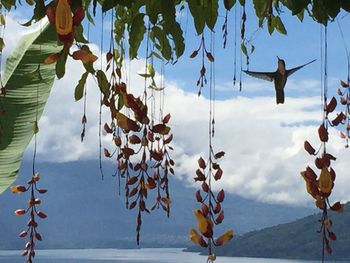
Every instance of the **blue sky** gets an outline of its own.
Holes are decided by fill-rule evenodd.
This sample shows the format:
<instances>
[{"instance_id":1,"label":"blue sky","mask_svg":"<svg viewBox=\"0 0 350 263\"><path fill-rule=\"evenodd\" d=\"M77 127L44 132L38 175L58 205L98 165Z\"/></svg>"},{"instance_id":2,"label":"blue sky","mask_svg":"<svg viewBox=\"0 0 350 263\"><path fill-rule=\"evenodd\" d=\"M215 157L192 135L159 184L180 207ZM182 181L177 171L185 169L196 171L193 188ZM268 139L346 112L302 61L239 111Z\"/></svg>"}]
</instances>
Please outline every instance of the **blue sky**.
<instances>
[{"instance_id":1,"label":"blue sky","mask_svg":"<svg viewBox=\"0 0 350 263\"><path fill-rule=\"evenodd\" d=\"M250 60L250 70L259 71L272 71L276 69L277 56L286 60L287 68L294 67L314 59L318 60L292 75L286 86L286 103L276 106L273 83L252 78L243 74L243 91L239 92L237 87L232 87L233 69L233 35L232 22L234 18L234 11L229 16L230 24L227 50L222 50L221 29L223 18L219 17L216 37L216 84L218 101L216 105L216 136L214 140L214 149L226 151L226 155L222 162L224 173L223 179L217 186L245 197L273 203L286 203L298 205L312 204L312 200L305 192L304 182L298 173L314 161L303 149L303 143L305 139L317 145L317 127L321 120L320 91L321 72L320 61L320 35L321 27L306 16L302 24L286 10L282 17L288 32L286 37L275 32L271 37L263 27L255 36L254 44L256 49ZM206 156L207 152L208 87L204 88L203 96L198 98L196 83L201 63L199 58L190 59L189 55L197 48L199 41L193 30L192 23L189 19L185 54L175 66L166 65L165 111L172 114L172 124L174 135L174 156L176 163L176 177L189 185L193 185L193 176L199 155ZM98 90L93 80L88 81L88 124L85 142L80 144L82 102L74 103L74 88L82 72L80 64L69 60L68 70L71 74L56 81L40 124L38 161L62 162L98 158L98 143L97 139L98 123ZM340 79L345 79L347 75L347 59L337 22L329 24L329 92L334 93L339 84ZM334 196L345 201L350 200L350 182L346 179L348 167L347 162L349 151L345 150L336 130L331 130L331 143L328 149L338 158L333 167L338 172ZM145 82L136 73L144 71L145 61L141 58L131 63L131 90L140 94ZM251 7L247 7L247 37L256 30L258 25ZM345 34L346 44L350 45L350 37L346 32L350 24L350 16L338 17ZM17 40L17 35L5 34L6 48L5 53L9 52ZM9 19L8 32L15 31L24 32L14 20ZM110 138L103 136L104 146L110 145ZM97 43L91 47L99 55L100 51ZM64 110L59 106L64 102L66 106ZM108 113L104 112L104 118L108 121ZM16 15L21 17L26 16L23 12ZM183 17L181 21L185 23L187 17ZM53 153L47 156L47 149ZM99 26L91 34L98 32ZM239 71L239 57L237 61Z\"/></svg>"}]
</instances>

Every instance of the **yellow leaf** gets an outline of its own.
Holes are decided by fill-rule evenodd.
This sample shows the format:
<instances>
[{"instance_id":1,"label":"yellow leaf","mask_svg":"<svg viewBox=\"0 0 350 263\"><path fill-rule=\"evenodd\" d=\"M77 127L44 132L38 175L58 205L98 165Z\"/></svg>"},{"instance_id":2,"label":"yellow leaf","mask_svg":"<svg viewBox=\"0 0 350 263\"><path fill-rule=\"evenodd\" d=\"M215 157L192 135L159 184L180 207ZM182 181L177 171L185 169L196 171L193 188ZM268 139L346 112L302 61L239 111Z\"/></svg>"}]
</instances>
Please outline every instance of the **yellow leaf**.
<instances>
[{"instance_id":1,"label":"yellow leaf","mask_svg":"<svg viewBox=\"0 0 350 263\"><path fill-rule=\"evenodd\" d=\"M326 194L330 193L332 189L332 185L333 183L331 175L329 172L327 167L323 167L321 173L319 177L318 184L321 192L326 193Z\"/></svg>"},{"instance_id":2,"label":"yellow leaf","mask_svg":"<svg viewBox=\"0 0 350 263\"><path fill-rule=\"evenodd\" d=\"M73 18L71 8L68 2L68 0L58 0L58 1L56 9L55 22L57 34L62 35L66 35L72 32L73 20Z\"/></svg>"},{"instance_id":3,"label":"yellow leaf","mask_svg":"<svg viewBox=\"0 0 350 263\"><path fill-rule=\"evenodd\" d=\"M197 219L197 223L198 229L199 229L201 233L206 233L208 230L209 224L207 219L198 208L194 212L194 214Z\"/></svg>"},{"instance_id":4,"label":"yellow leaf","mask_svg":"<svg viewBox=\"0 0 350 263\"><path fill-rule=\"evenodd\" d=\"M233 231L231 230L229 230L226 232L218 238L217 237L216 244L218 246L220 246L230 241L233 237Z\"/></svg>"},{"instance_id":5,"label":"yellow leaf","mask_svg":"<svg viewBox=\"0 0 350 263\"><path fill-rule=\"evenodd\" d=\"M189 237L192 242L196 244L199 244L201 237L198 232L194 229L192 229L194 228L190 229L189 233Z\"/></svg>"}]
</instances>

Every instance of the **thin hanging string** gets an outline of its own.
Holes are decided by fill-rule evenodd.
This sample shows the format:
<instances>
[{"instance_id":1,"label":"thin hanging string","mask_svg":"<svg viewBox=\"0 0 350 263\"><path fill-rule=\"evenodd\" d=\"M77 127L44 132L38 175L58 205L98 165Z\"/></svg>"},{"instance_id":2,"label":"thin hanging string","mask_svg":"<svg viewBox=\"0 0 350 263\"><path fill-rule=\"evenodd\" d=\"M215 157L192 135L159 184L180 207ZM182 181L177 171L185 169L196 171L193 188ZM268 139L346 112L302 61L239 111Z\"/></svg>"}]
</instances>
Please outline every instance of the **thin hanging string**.
<instances>
[{"instance_id":1,"label":"thin hanging string","mask_svg":"<svg viewBox=\"0 0 350 263\"><path fill-rule=\"evenodd\" d=\"M104 178L104 176L102 162L102 98L102 92L100 92L99 111L99 168L102 181ZM104 45L103 39L104 39L103 35L104 15L102 11L101 14L101 37L100 41L101 45L100 56L100 67L102 71L103 65L103 43Z\"/></svg>"},{"instance_id":2,"label":"thin hanging string","mask_svg":"<svg viewBox=\"0 0 350 263\"><path fill-rule=\"evenodd\" d=\"M3 88L2 81L2 64L3 60L2 62L3 49L0 53L0 87L1 89ZM0 27L0 34L2 39L4 39L5 35L6 23ZM3 13L2 10L3 9L1 6L0 11L0 15L3 15L4 17L5 22L6 20L6 9ZM0 95L1 93L1 92L0 90Z\"/></svg>"},{"instance_id":3,"label":"thin hanging string","mask_svg":"<svg viewBox=\"0 0 350 263\"><path fill-rule=\"evenodd\" d=\"M85 82L84 92L83 109L83 117L82 121L83 127L81 135L81 142L83 142L85 136L86 128L87 119L86 115L87 105L87 94L88 82ZM90 23L91 22L87 21L87 39L88 43L90 39Z\"/></svg>"},{"instance_id":4,"label":"thin hanging string","mask_svg":"<svg viewBox=\"0 0 350 263\"><path fill-rule=\"evenodd\" d=\"M234 27L234 66L233 71L234 69L233 86L237 85L236 84L236 80L237 64L237 22L238 18L237 12L238 14L237 9L238 3L236 3L235 7L235 11L234 18L235 16Z\"/></svg>"},{"instance_id":5,"label":"thin hanging string","mask_svg":"<svg viewBox=\"0 0 350 263\"><path fill-rule=\"evenodd\" d=\"M324 64L324 40L323 33L324 35L323 27L324 26L320 25L320 43L321 41L320 50L320 55L321 59L320 66L320 76L321 84L320 97L320 101L321 114L322 119L324 114L323 111L323 96L324 78L323 74Z\"/></svg>"},{"instance_id":6,"label":"thin hanging string","mask_svg":"<svg viewBox=\"0 0 350 263\"><path fill-rule=\"evenodd\" d=\"M240 51L240 68L239 85L239 91L242 91L242 80L243 64L243 58L242 51ZM243 13L244 6L242 6L240 10L240 17L242 17ZM243 20L240 24L240 28L242 32L243 22ZM243 41L243 38L240 40Z\"/></svg>"},{"instance_id":7,"label":"thin hanging string","mask_svg":"<svg viewBox=\"0 0 350 263\"><path fill-rule=\"evenodd\" d=\"M146 46L146 50L145 67L145 73L147 76L148 60L149 59L148 57L150 41L150 23L148 23L147 32ZM147 105L147 78L144 78L144 104Z\"/></svg>"},{"instance_id":8,"label":"thin hanging string","mask_svg":"<svg viewBox=\"0 0 350 263\"><path fill-rule=\"evenodd\" d=\"M347 58L347 83L349 83L350 81L350 55L346 42L343 32L342 28L338 19L337 18L337 23L340 33L343 43Z\"/></svg>"},{"instance_id":9,"label":"thin hanging string","mask_svg":"<svg viewBox=\"0 0 350 263\"><path fill-rule=\"evenodd\" d=\"M215 110L216 92L216 88L215 90L216 85L216 81L215 74L216 76L215 69L215 60L212 62L212 80L213 84L212 91L213 89L212 108L212 137L214 137L215 131ZM215 59L215 56L216 58L215 49L215 33L212 32L211 37L211 51Z\"/></svg>"},{"instance_id":10,"label":"thin hanging string","mask_svg":"<svg viewBox=\"0 0 350 263\"><path fill-rule=\"evenodd\" d=\"M37 150L37 139L38 125L39 105L39 82L41 81L40 78L40 64L38 64L38 82L36 86L36 107L35 114L34 133L34 146L32 162L32 175L34 175L36 171L35 166L36 162ZM42 46L40 41L39 44L39 57L41 57L42 51ZM40 22L40 36L42 33L42 19Z\"/></svg>"}]
</instances>

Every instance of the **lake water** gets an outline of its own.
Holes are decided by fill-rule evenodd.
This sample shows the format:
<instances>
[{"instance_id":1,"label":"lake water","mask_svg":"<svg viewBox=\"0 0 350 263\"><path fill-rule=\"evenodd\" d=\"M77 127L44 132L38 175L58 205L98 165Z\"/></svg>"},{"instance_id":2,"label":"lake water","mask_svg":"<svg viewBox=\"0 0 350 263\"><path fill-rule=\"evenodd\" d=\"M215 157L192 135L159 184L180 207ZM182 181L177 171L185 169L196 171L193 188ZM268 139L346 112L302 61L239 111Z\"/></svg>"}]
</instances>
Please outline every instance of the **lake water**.
<instances>
[{"instance_id":1,"label":"lake water","mask_svg":"<svg viewBox=\"0 0 350 263\"><path fill-rule=\"evenodd\" d=\"M99 263L110 263L114 262L125 263L200 263L206 263L206 257L196 254L198 253L184 252L178 248L162 248L158 249L79 249L45 250L38 250L37 255L35 259L35 263L90 263L94 262ZM320 261L309 261L292 260L270 259L244 258L218 257L215 263L278 263L315 263ZM0 263L22 263L26 260L20 256L18 251L0 251Z\"/></svg>"}]
</instances>

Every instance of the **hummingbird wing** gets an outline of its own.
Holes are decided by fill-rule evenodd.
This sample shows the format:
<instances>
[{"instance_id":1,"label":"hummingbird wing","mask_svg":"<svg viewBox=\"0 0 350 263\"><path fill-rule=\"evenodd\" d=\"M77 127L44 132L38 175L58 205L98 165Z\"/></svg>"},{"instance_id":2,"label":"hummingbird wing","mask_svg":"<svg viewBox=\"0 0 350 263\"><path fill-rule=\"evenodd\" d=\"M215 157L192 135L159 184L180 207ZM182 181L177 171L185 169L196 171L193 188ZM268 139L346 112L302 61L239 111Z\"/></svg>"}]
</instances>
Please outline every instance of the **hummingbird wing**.
<instances>
[{"instance_id":1,"label":"hummingbird wing","mask_svg":"<svg viewBox=\"0 0 350 263\"><path fill-rule=\"evenodd\" d=\"M305 66L314 62L315 61L317 60L315 59L307 63L297 67L287 70L286 69L287 77L288 77L297 71Z\"/></svg>"},{"instance_id":2,"label":"hummingbird wing","mask_svg":"<svg viewBox=\"0 0 350 263\"><path fill-rule=\"evenodd\" d=\"M271 81L273 81L275 76L275 72L258 72L243 70L245 73L253 77L269 81L273 82Z\"/></svg>"}]
</instances>

